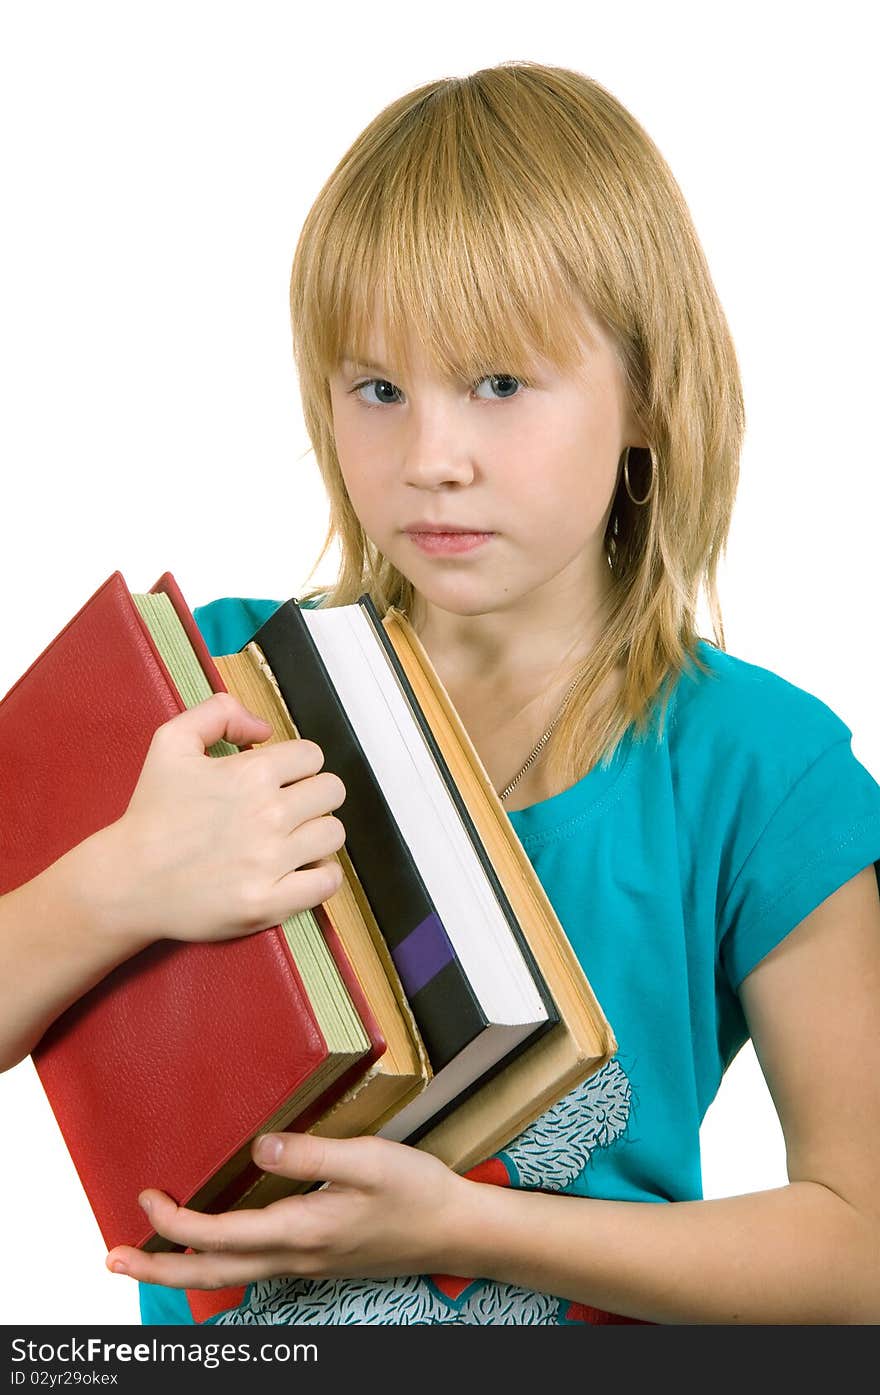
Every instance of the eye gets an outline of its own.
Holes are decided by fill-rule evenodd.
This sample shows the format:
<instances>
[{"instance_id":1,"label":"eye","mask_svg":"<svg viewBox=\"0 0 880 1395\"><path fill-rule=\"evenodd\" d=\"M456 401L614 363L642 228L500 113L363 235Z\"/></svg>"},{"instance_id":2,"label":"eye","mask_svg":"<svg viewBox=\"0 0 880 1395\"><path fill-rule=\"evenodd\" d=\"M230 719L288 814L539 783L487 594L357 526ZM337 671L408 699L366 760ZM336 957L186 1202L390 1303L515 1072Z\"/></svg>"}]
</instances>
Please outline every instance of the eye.
<instances>
[{"instance_id":1,"label":"eye","mask_svg":"<svg viewBox=\"0 0 880 1395\"><path fill-rule=\"evenodd\" d=\"M366 406L389 405L394 405L386 398L380 397L379 402L372 401L368 401L360 397L360 394L363 389L375 386L384 390L388 389L393 393L400 391L395 386L386 380L373 378L355 385L351 390Z\"/></svg>"},{"instance_id":2,"label":"eye","mask_svg":"<svg viewBox=\"0 0 880 1395\"><path fill-rule=\"evenodd\" d=\"M372 407L384 405L396 405L392 395L401 391L387 380L372 378L355 385L350 391L358 396L365 406ZM484 382L492 385L493 391L498 391L500 396L480 397L481 401L503 401L523 394L517 391L517 387L525 388L529 386L524 379L507 374L489 374L482 379L473 387L474 393ZM360 396L363 389L375 387L379 401L370 401Z\"/></svg>"},{"instance_id":3,"label":"eye","mask_svg":"<svg viewBox=\"0 0 880 1395\"><path fill-rule=\"evenodd\" d=\"M516 385L526 387L524 380L508 374L495 374L486 376L475 385L475 389L485 383L491 384L493 388L501 390L501 396L493 399L481 399L484 400L506 400L511 397L519 395L516 391Z\"/></svg>"}]
</instances>

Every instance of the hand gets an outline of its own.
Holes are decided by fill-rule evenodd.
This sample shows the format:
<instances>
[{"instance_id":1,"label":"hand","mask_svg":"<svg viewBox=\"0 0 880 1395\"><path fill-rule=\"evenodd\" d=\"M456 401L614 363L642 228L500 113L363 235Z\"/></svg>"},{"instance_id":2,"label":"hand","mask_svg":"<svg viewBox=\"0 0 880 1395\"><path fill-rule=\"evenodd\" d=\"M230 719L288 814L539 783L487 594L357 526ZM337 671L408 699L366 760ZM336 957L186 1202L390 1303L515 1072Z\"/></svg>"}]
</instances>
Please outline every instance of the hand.
<instances>
[{"instance_id":1,"label":"hand","mask_svg":"<svg viewBox=\"0 0 880 1395\"><path fill-rule=\"evenodd\" d=\"M276 1133L254 1141L252 1157L266 1171L293 1178L327 1183L322 1189L276 1201L263 1208L209 1215L178 1206L163 1192L150 1189L139 1196L156 1231L168 1239L193 1248L198 1254L150 1253L121 1245L108 1253L105 1263L112 1270L118 1261L135 1280L177 1288L208 1289L231 1287L281 1275L317 1278L357 1277L378 1278L443 1271L469 1276L466 1238L479 1230L473 1210L483 1186L459 1176L432 1155L407 1145L373 1137L339 1140L298 1133ZM270 1163L260 1149L265 1140L280 1142L280 1157Z\"/></svg>"},{"instance_id":2,"label":"hand","mask_svg":"<svg viewBox=\"0 0 880 1395\"><path fill-rule=\"evenodd\" d=\"M324 757L320 747L307 739L294 739L220 757L206 756L206 749L222 738L238 745L267 740L272 728L225 692L182 712L156 729L128 808L122 818L105 830L119 875L106 893L117 898L114 921L134 937L198 940L231 938L267 928L330 897L341 885L342 869L333 854L343 846L344 825L329 813L345 800L345 787L336 775L321 771Z\"/></svg>"}]
</instances>

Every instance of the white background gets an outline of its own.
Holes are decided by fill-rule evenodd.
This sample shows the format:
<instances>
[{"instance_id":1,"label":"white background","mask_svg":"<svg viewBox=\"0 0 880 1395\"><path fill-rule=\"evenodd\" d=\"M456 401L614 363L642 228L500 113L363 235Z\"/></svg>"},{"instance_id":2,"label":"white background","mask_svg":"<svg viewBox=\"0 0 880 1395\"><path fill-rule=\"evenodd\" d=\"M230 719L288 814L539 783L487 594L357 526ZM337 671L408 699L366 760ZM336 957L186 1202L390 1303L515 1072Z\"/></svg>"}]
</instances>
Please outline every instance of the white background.
<instances>
[{"instance_id":1,"label":"white background","mask_svg":"<svg viewBox=\"0 0 880 1395\"><path fill-rule=\"evenodd\" d=\"M689 203L738 347L745 384L748 430L737 509L720 587L728 650L818 695L852 727L855 755L880 777L876 607L878 486L875 76L867 5L530 4L342 5L191 3L30 3L3 7L0 22L0 190L0 358L2 493L0 693L4 692L104 579L117 568L136 592L171 569L192 607L226 593L284 598L302 589L325 532L326 506L302 421L289 343L287 284L295 240L310 203L347 146L386 103L423 82L520 57L576 68L605 84L644 125L670 163ZM28 1059L0 1078L1 1322L137 1322L136 1285L104 1270L105 1248ZM751 1046L733 1064L701 1131L707 1198L785 1184L782 1135ZM314 580L333 578L329 558Z\"/></svg>"}]
</instances>

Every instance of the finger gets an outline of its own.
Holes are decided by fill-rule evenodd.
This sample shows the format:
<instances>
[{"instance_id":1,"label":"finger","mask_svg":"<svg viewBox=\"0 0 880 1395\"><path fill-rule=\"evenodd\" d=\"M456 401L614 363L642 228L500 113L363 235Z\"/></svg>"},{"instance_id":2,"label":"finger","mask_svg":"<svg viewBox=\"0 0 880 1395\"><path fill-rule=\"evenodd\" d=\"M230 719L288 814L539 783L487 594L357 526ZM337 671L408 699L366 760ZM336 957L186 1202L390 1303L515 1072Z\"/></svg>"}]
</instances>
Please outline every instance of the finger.
<instances>
[{"instance_id":1,"label":"finger","mask_svg":"<svg viewBox=\"0 0 880 1395\"><path fill-rule=\"evenodd\" d=\"M297 737L262 746L256 751L241 753L246 757L258 760L270 770L279 787L316 775L322 770L324 763L324 753L317 743L307 739Z\"/></svg>"},{"instance_id":2,"label":"finger","mask_svg":"<svg viewBox=\"0 0 880 1395\"><path fill-rule=\"evenodd\" d=\"M126 1246L120 1246L109 1252L105 1261L107 1268L117 1272L124 1272L139 1282L183 1289L216 1289L239 1286L287 1273L295 1273L296 1266L289 1251L283 1250L238 1254L197 1253L193 1254L149 1253Z\"/></svg>"},{"instance_id":3,"label":"finger","mask_svg":"<svg viewBox=\"0 0 880 1395\"><path fill-rule=\"evenodd\" d=\"M284 872L311 864L340 850L345 841L345 829L343 823L335 815L327 814L310 820L291 830L283 847L283 853L287 865Z\"/></svg>"},{"instance_id":4,"label":"finger","mask_svg":"<svg viewBox=\"0 0 880 1395\"><path fill-rule=\"evenodd\" d=\"M318 774L305 777L285 786L282 797L290 813L290 827L329 813L342 805L346 796L345 787L339 777L329 772L322 771Z\"/></svg>"},{"instance_id":5,"label":"finger","mask_svg":"<svg viewBox=\"0 0 880 1395\"><path fill-rule=\"evenodd\" d=\"M329 900L340 888L344 878L341 865L334 856L315 860L312 865L301 866L279 878L267 903L267 924L280 923L290 914L293 906L300 908L312 908Z\"/></svg>"},{"instance_id":6,"label":"finger","mask_svg":"<svg viewBox=\"0 0 880 1395\"><path fill-rule=\"evenodd\" d=\"M223 737L236 746L263 739L272 725L254 714L229 693L219 692L170 719L156 730L153 740L167 749L186 754L204 754L207 749Z\"/></svg>"},{"instance_id":7,"label":"finger","mask_svg":"<svg viewBox=\"0 0 880 1395\"><path fill-rule=\"evenodd\" d=\"M324 1138L313 1134L279 1132L260 1136L251 1147L254 1159L263 1170L300 1180L333 1182L343 1186L352 1186L364 1191L375 1189L393 1160L389 1149L394 1150L401 1146L370 1136L345 1139ZM302 1197L304 1203L309 1202L310 1197Z\"/></svg>"},{"instance_id":8,"label":"finger","mask_svg":"<svg viewBox=\"0 0 880 1395\"><path fill-rule=\"evenodd\" d=\"M305 1232L310 1222L310 1214L304 1213L299 1227L296 1202L305 1198L284 1198L285 1205L282 1210L279 1202L260 1208L245 1209L217 1214L204 1213L178 1205L163 1192L151 1190L142 1194L149 1202L148 1214L153 1228L165 1238L198 1251L232 1255L266 1251L290 1244L294 1248L306 1237L296 1232Z\"/></svg>"}]
</instances>

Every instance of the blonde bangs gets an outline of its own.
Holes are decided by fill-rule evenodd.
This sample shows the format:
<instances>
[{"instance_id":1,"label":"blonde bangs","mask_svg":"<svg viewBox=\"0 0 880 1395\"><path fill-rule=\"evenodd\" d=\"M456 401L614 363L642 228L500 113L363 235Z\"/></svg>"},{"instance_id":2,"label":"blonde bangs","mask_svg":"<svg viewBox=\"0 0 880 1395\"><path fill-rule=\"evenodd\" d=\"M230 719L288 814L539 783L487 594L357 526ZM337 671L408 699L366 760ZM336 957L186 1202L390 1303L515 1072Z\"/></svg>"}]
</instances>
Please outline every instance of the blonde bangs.
<instances>
[{"instance_id":1,"label":"blonde bangs","mask_svg":"<svg viewBox=\"0 0 880 1395\"><path fill-rule=\"evenodd\" d=\"M343 161L325 187L311 226L305 225L292 280L291 305L296 359L327 375L335 371L343 357L371 360L377 322L382 325L389 368L408 373L412 371L411 350L428 355L439 373L451 380L476 381L488 373L506 372L525 378L537 358L567 372L581 360L580 339L590 337L582 308L592 300L584 281L584 247L566 246L565 211L554 206L549 192L555 182L571 183L574 170L559 171L559 178L541 185L542 150L545 177L550 134L531 122L528 146L521 137L502 141L479 93L460 85L414 102L397 140L371 142L368 130L356 154ZM419 139L402 140L407 126Z\"/></svg>"}]
</instances>

